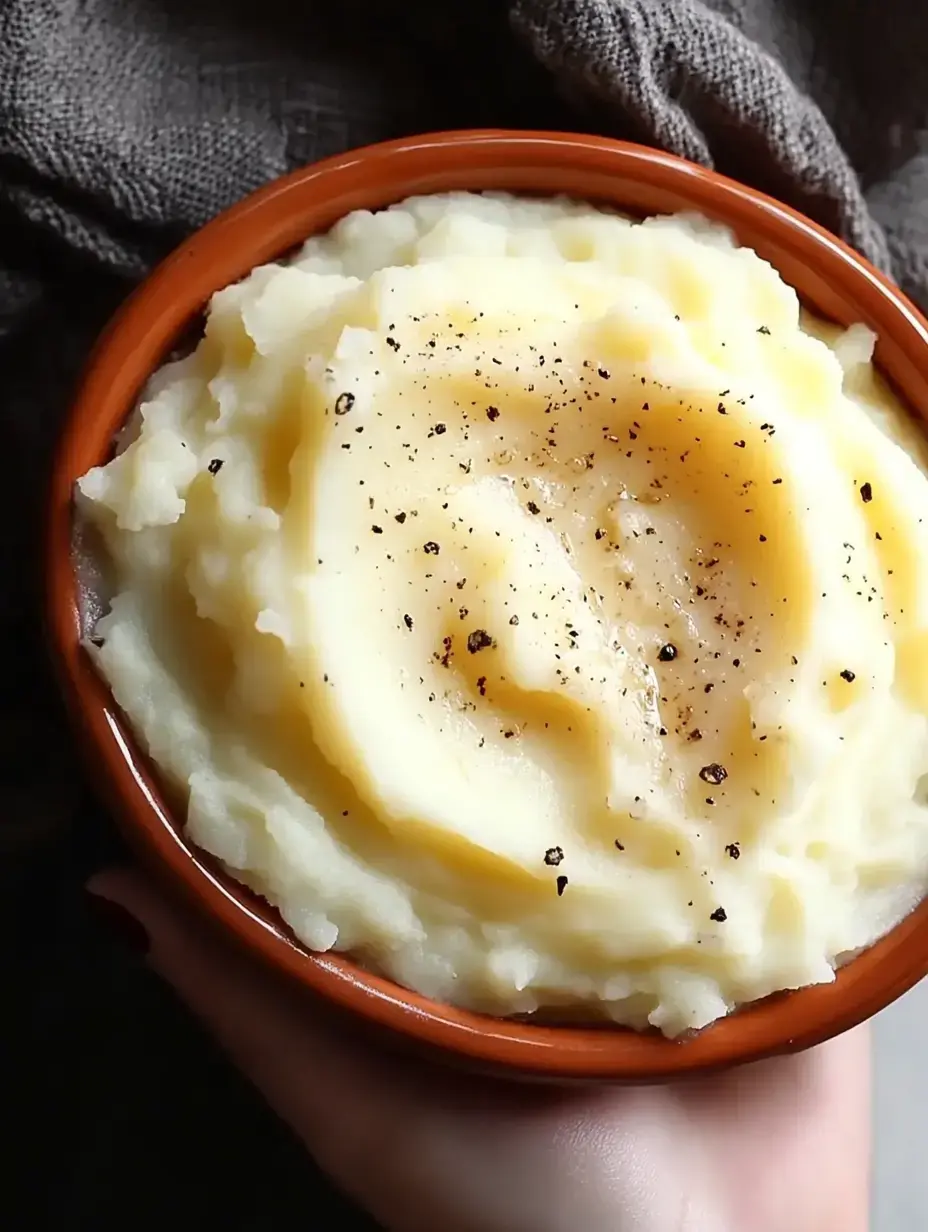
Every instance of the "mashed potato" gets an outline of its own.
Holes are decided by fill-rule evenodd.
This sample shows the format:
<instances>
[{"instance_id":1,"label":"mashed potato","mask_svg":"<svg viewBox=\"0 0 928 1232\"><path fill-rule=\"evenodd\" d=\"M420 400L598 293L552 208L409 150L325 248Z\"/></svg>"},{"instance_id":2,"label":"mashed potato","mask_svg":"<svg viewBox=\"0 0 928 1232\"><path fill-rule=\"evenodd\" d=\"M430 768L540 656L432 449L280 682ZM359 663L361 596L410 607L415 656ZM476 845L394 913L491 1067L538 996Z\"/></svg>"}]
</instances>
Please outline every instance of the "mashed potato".
<instances>
[{"instance_id":1,"label":"mashed potato","mask_svg":"<svg viewBox=\"0 0 928 1232\"><path fill-rule=\"evenodd\" d=\"M920 441L870 368L871 336L802 319L796 295L766 263L701 218L654 218L639 224L579 203L454 194L351 215L287 265L267 265L213 298L202 344L155 375L115 459L80 480L80 509L102 531L118 586L88 648L155 762L186 799L189 836L273 904L307 947L341 950L431 996L501 1015L564 1006L675 1036L774 991L832 980L836 963L880 937L924 896L928 866L928 492Z\"/></svg>"}]
</instances>

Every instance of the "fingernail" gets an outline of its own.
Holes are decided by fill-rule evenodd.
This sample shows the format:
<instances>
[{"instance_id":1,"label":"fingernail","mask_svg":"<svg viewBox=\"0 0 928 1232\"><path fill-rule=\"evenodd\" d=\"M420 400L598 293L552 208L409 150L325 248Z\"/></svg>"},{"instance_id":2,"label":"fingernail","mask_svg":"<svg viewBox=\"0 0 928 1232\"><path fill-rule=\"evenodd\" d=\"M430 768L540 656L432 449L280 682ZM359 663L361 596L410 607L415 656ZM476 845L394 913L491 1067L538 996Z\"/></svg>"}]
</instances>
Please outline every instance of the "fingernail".
<instances>
[{"instance_id":1,"label":"fingernail","mask_svg":"<svg viewBox=\"0 0 928 1232\"><path fill-rule=\"evenodd\" d=\"M124 948L137 957L146 957L150 949L150 937L141 922L121 905L107 898L88 892L85 896L90 917L104 931Z\"/></svg>"}]
</instances>

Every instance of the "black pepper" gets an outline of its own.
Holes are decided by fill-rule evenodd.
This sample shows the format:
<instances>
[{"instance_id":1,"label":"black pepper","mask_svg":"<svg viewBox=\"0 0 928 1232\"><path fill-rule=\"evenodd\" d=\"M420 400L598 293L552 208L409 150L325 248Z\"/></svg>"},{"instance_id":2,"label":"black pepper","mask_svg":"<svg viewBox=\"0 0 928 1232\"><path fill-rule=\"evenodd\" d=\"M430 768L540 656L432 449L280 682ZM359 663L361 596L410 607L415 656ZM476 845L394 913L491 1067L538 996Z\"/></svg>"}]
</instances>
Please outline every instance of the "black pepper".
<instances>
[{"instance_id":1,"label":"black pepper","mask_svg":"<svg viewBox=\"0 0 928 1232\"><path fill-rule=\"evenodd\" d=\"M561 846L555 846L546 850L544 860L546 865L554 867L558 866L564 858L564 854Z\"/></svg>"},{"instance_id":2,"label":"black pepper","mask_svg":"<svg viewBox=\"0 0 928 1232\"><path fill-rule=\"evenodd\" d=\"M719 785L728 778L727 770L721 765L717 763L711 763L701 768L699 772L699 777L705 782L714 785Z\"/></svg>"},{"instance_id":3,"label":"black pepper","mask_svg":"<svg viewBox=\"0 0 928 1232\"><path fill-rule=\"evenodd\" d=\"M404 620L406 627L411 631L414 626L413 618L408 614L404 614Z\"/></svg>"},{"instance_id":4,"label":"black pepper","mask_svg":"<svg viewBox=\"0 0 928 1232\"><path fill-rule=\"evenodd\" d=\"M383 528L377 525L372 525L371 529L373 533L379 535L383 533Z\"/></svg>"},{"instance_id":5,"label":"black pepper","mask_svg":"<svg viewBox=\"0 0 928 1232\"><path fill-rule=\"evenodd\" d=\"M484 649L495 645L494 641L490 635L483 629L476 629L469 634L467 640L467 649L469 653L475 654Z\"/></svg>"},{"instance_id":6,"label":"black pepper","mask_svg":"<svg viewBox=\"0 0 928 1232\"><path fill-rule=\"evenodd\" d=\"M863 502L868 504L872 499L872 486L870 482L864 482L860 488L860 495Z\"/></svg>"},{"instance_id":7,"label":"black pepper","mask_svg":"<svg viewBox=\"0 0 928 1232\"><path fill-rule=\"evenodd\" d=\"M531 514L536 515L540 513L540 509L537 504L533 501L529 501L527 505L528 510Z\"/></svg>"},{"instance_id":8,"label":"black pepper","mask_svg":"<svg viewBox=\"0 0 928 1232\"><path fill-rule=\"evenodd\" d=\"M423 551L427 554L434 555L438 555L440 551L439 544L434 541L428 541L423 546Z\"/></svg>"},{"instance_id":9,"label":"black pepper","mask_svg":"<svg viewBox=\"0 0 928 1232\"><path fill-rule=\"evenodd\" d=\"M568 879L566 875L561 875L557 877L556 883L557 893L559 897L563 895L564 891L568 884Z\"/></svg>"},{"instance_id":10,"label":"black pepper","mask_svg":"<svg viewBox=\"0 0 928 1232\"><path fill-rule=\"evenodd\" d=\"M659 662L670 662L676 659L678 652L676 647L672 643L667 643L660 648L658 655Z\"/></svg>"},{"instance_id":11,"label":"black pepper","mask_svg":"<svg viewBox=\"0 0 928 1232\"><path fill-rule=\"evenodd\" d=\"M727 914L723 907L719 907L711 913L710 918L712 920L719 923L724 922L727 918Z\"/></svg>"},{"instance_id":12,"label":"black pepper","mask_svg":"<svg viewBox=\"0 0 928 1232\"><path fill-rule=\"evenodd\" d=\"M486 411L487 417L491 422L494 422L499 418L500 412L498 408L494 406L489 406Z\"/></svg>"},{"instance_id":13,"label":"black pepper","mask_svg":"<svg viewBox=\"0 0 928 1232\"><path fill-rule=\"evenodd\" d=\"M854 672L848 669L844 669L839 673L842 679L849 683L853 682L856 677Z\"/></svg>"},{"instance_id":14,"label":"black pepper","mask_svg":"<svg viewBox=\"0 0 928 1232\"><path fill-rule=\"evenodd\" d=\"M725 852L731 859L735 860L739 859L741 854L740 849L740 845L736 842L732 842L725 846Z\"/></svg>"},{"instance_id":15,"label":"black pepper","mask_svg":"<svg viewBox=\"0 0 928 1232\"><path fill-rule=\"evenodd\" d=\"M354 393L348 392L344 392L337 397L334 408L336 416L342 416L348 413L353 407L356 401Z\"/></svg>"},{"instance_id":16,"label":"black pepper","mask_svg":"<svg viewBox=\"0 0 928 1232\"><path fill-rule=\"evenodd\" d=\"M213 458L208 465L208 472L212 475L216 475L221 469L224 463L222 459L218 458Z\"/></svg>"}]
</instances>

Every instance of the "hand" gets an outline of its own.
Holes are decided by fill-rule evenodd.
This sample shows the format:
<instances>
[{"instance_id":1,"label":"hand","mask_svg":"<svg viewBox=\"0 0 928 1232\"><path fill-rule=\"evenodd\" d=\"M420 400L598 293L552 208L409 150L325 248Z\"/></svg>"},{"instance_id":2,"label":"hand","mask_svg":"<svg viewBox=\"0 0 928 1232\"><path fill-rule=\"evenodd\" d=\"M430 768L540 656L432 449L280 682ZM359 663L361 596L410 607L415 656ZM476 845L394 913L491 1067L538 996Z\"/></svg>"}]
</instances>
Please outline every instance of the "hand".
<instances>
[{"instance_id":1,"label":"hand","mask_svg":"<svg viewBox=\"0 0 928 1232\"><path fill-rule=\"evenodd\" d=\"M129 912L149 936L149 962L173 987L333 1178L391 1232L746 1232L865 1232L868 1223L869 1057L867 1031L861 1028L806 1054L745 1067L724 1076L650 1088L554 1087L478 1079L378 1050L308 1013L305 1003L226 947L135 872L112 871L95 877L88 889Z\"/></svg>"}]
</instances>

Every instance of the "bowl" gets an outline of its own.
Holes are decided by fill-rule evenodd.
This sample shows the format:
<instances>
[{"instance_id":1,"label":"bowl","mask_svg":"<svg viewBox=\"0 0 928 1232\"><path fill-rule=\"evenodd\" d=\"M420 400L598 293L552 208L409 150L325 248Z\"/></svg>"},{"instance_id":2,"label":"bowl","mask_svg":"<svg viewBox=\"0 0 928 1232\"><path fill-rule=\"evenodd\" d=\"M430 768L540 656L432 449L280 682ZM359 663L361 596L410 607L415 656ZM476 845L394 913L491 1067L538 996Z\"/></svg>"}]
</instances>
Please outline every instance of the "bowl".
<instances>
[{"instance_id":1,"label":"bowl","mask_svg":"<svg viewBox=\"0 0 928 1232\"><path fill-rule=\"evenodd\" d=\"M347 956L311 954L296 942L274 910L224 874L217 864L191 844L122 715L80 646L84 582L75 550L72 495L76 479L111 453L114 435L129 414L148 376L199 322L210 295L358 208L378 209L413 194L466 189L573 195L641 215L694 209L724 224L777 268L813 311L844 326L860 320L877 334L876 363L914 412L928 420L928 325L911 303L879 272L830 233L772 199L703 168L651 149L587 136L509 131L438 133L376 145L309 166L266 186L209 223L167 258L127 301L104 332L91 356L57 448L48 506L47 619L63 689L90 766L132 844L155 872L169 879L231 936L280 973L392 1036L484 1069L549 1079L660 1081L807 1048L856 1025L889 1004L928 972L928 900L875 945L840 968L833 983L771 996L678 1041L616 1027L593 1027L491 1018L438 1003L364 970Z\"/></svg>"}]
</instances>

